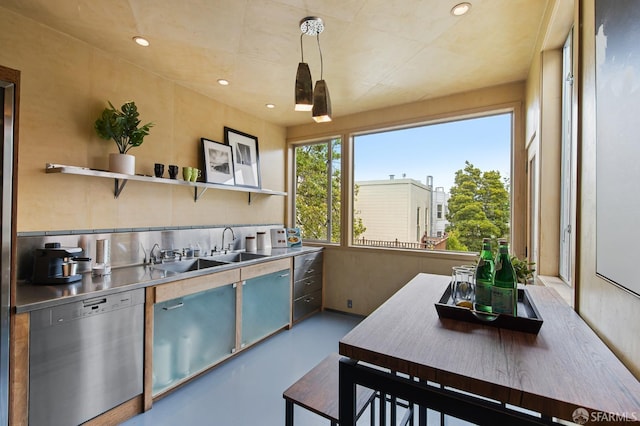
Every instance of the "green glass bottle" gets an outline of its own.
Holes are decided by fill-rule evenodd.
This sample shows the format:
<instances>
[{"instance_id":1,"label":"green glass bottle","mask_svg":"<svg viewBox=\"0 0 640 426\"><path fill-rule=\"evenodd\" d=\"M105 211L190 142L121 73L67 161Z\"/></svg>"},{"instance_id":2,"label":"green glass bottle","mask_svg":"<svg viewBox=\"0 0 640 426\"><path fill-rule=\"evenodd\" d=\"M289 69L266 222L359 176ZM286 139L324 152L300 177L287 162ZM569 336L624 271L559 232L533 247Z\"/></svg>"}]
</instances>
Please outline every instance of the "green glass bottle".
<instances>
[{"instance_id":1,"label":"green glass bottle","mask_svg":"<svg viewBox=\"0 0 640 426\"><path fill-rule=\"evenodd\" d=\"M502 314L517 315L517 281L514 269L510 260L508 242L502 239L499 242L499 249L495 264L495 269L494 282L491 293L492 297L492 312Z\"/></svg>"},{"instance_id":2,"label":"green glass bottle","mask_svg":"<svg viewBox=\"0 0 640 426\"><path fill-rule=\"evenodd\" d=\"M495 269L490 240L489 238L484 238L483 241L482 249L475 273L475 297L474 308L476 311L492 313L492 291Z\"/></svg>"}]
</instances>

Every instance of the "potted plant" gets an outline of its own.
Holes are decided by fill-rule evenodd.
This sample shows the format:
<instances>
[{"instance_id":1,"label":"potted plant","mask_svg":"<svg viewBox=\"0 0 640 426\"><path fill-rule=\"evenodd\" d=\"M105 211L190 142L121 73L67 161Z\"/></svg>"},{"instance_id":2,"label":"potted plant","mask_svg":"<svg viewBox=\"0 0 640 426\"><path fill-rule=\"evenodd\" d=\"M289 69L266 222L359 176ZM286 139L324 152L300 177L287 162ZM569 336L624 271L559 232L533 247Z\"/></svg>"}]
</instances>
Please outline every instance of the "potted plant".
<instances>
[{"instance_id":1,"label":"potted plant","mask_svg":"<svg viewBox=\"0 0 640 426\"><path fill-rule=\"evenodd\" d=\"M131 101L122 105L119 111L108 101L110 108L105 108L95 122L94 128L99 137L106 140L113 139L118 147L119 154L111 153L109 160L109 170L120 173L135 175L135 156L127 154L130 149L141 145L145 136L149 135L149 130L154 124L148 123L140 127L139 114L135 102Z\"/></svg>"},{"instance_id":2,"label":"potted plant","mask_svg":"<svg viewBox=\"0 0 640 426\"><path fill-rule=\"evenodd\" d=\"M522 260L515 256L511 256L511 262L513 267L516 274L517 279L518 283L529 284L533 282L533 274L535 271L535 262L529 262L526 259Z\"/></svg>"}]
</instances>

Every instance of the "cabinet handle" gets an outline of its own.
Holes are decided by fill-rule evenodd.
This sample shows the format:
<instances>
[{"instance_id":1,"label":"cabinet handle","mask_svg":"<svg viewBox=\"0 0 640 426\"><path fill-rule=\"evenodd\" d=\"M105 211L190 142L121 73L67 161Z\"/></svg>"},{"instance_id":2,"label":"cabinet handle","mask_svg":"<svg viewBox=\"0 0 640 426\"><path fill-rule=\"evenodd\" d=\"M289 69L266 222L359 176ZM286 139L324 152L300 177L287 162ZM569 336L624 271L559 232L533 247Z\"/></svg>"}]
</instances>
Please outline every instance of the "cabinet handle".
<instances>
[{"instance_id":1,"label":"cabinet handle","mask_svg":"<svg viewBox=\"0 0 640 426\"><path fill-rule=\"evenodd\" d=\"M310 298L306 298L305 301L307 303L309 303L313 301L314 299L314 297L308 297Z\"/></svg>"},{"instance_id":2,"label":"cabinet handle","mask_svg":"<svg viewBox=\"0 0 640 426\"><path fill-rule=\"evenodd\" d=\"M283 274L279 275L279 277L287 277L291 275L288 273Z\"/></svg>"},{"instance_id":3,"label":"cabinet handle","mask_svg":"<svg viewBox=\"0 0 640 426\"><path fill-rule=\"evenodd\" d=\"M172 306L166 306L162 308L162 309L167 311L183 307L185 303L181 302L177 304Z\"/></svg>"},{"instance_id":4,"label":"cabinet handle","mask_svg":"<svg viewBox=\"0 0 640 426\"><path fill-rule=\"evenodd\" d=\"M315 269L310 269L305 273L310 274L315 272Z\"/></svg>"},{"instance_id":5,"label":"cabinet handle","mask_svg":"<svg viewBox=\"0 0 640 426\"><path fill-rule=\"evenodd\" d=\"M309 286L313 284L315 282L312 280L308 280L310 281L306 281L305 284L307 286Z\"/></svg>"}]
</instances>

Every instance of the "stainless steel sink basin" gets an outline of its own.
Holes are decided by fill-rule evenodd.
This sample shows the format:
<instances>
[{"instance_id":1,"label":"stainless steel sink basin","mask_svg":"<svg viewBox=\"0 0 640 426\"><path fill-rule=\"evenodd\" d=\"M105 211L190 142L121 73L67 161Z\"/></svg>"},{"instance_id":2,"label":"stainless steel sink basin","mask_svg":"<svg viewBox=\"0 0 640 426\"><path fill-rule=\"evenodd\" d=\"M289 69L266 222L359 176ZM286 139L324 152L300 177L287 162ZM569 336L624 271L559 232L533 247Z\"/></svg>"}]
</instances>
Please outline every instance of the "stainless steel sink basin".
<instances>
[{"instance_id":1,"label":"stainless steel sink basin","mask_svg":"<svg viewBox=\"0 0 640 426\"><path fill-rule=\"evenodd\" d=\"M166 263L154 265L154 268L163 270L167 271L178 272L186 272L199 270L228 264L230 261L203 259L191 259L189 260L185 260Z\"/></svg>"},{"instance_id":2,"label":"stainless steel sink basin","mask_svg":"<svg viewBox=\"0 0 640 426\"><path fill-rule=\"evenodd\" d=\"M258 259L268 257L268 255L246 252L237 252L235 253L229 253L215 256L215 259L224 262L230 262L234 263Z\"/></svg>"}]
</instances>

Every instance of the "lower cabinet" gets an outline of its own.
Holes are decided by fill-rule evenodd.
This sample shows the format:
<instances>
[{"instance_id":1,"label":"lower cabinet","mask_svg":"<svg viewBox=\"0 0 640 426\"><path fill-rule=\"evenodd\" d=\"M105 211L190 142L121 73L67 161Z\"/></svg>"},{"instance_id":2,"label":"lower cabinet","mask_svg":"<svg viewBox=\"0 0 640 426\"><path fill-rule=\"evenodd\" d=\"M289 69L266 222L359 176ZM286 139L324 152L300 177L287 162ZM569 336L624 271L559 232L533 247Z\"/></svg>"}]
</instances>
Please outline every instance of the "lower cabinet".
<instances>
[{"instance_id":1,"label":"lower cabinet","mask_svg":"<svg viewBox=\"0 0 640 426\"><path fill-rule=\"evenodd\" d=\"M290 269L285 269L273 273L249 279L243 282L242 289L242 339L241 348L256 342L278 330L290 324Z\"/></svg>"},{"instance_id":2,"label":"lower cabinet","mask_svg":"<svg viewBox=\"0 0 640 426\"><path fill-rule=\"evenodd\" d=\"M145 385L144 404L145 410L151 408L153 398L164 393L273 333L291 325L291 259L287 258L177 281L147 289L147 322L145 352Z\"/></svg>"},{"instance_id":3,"label":"lower cabinet","mask_svg":"<svg viewBox=\"0 0 640 426\"><path fill-rule=\"evenodd\" d=\"M205 369L229 356L234 351L236 343L236 291L234 283L216 288L155 304L154 309L153 377L153 394L160 393L175 383Z\"/></svg>"},{"instance_id":4,"label":"lower cabinet","mask_svg":"<svg viewBox=\"0 0 640 426\"><path fill-rule=\"evenodd\" d=\"M293 306L293 322L299 321L312 313L317 312L322 308L323 268L323 252L312 252L307 254L299 255L294 257L294 277L292 302Z\"/></svg>"},{"instance_id":5,"label":"lower cabinet","mask_svg":"<svg viewBox=\"0 0 640 426\"><path fill-rule=\"evenodd\" d=\"M236 269L176 281L147 289L147 301L146 310L147 320L145 344L145 381L144 404L145 410L151 408L152 398L169 390L230 356L236 347L237 337L237 284L240 280L240 270Z\"/></svg>"}]
</instances>

